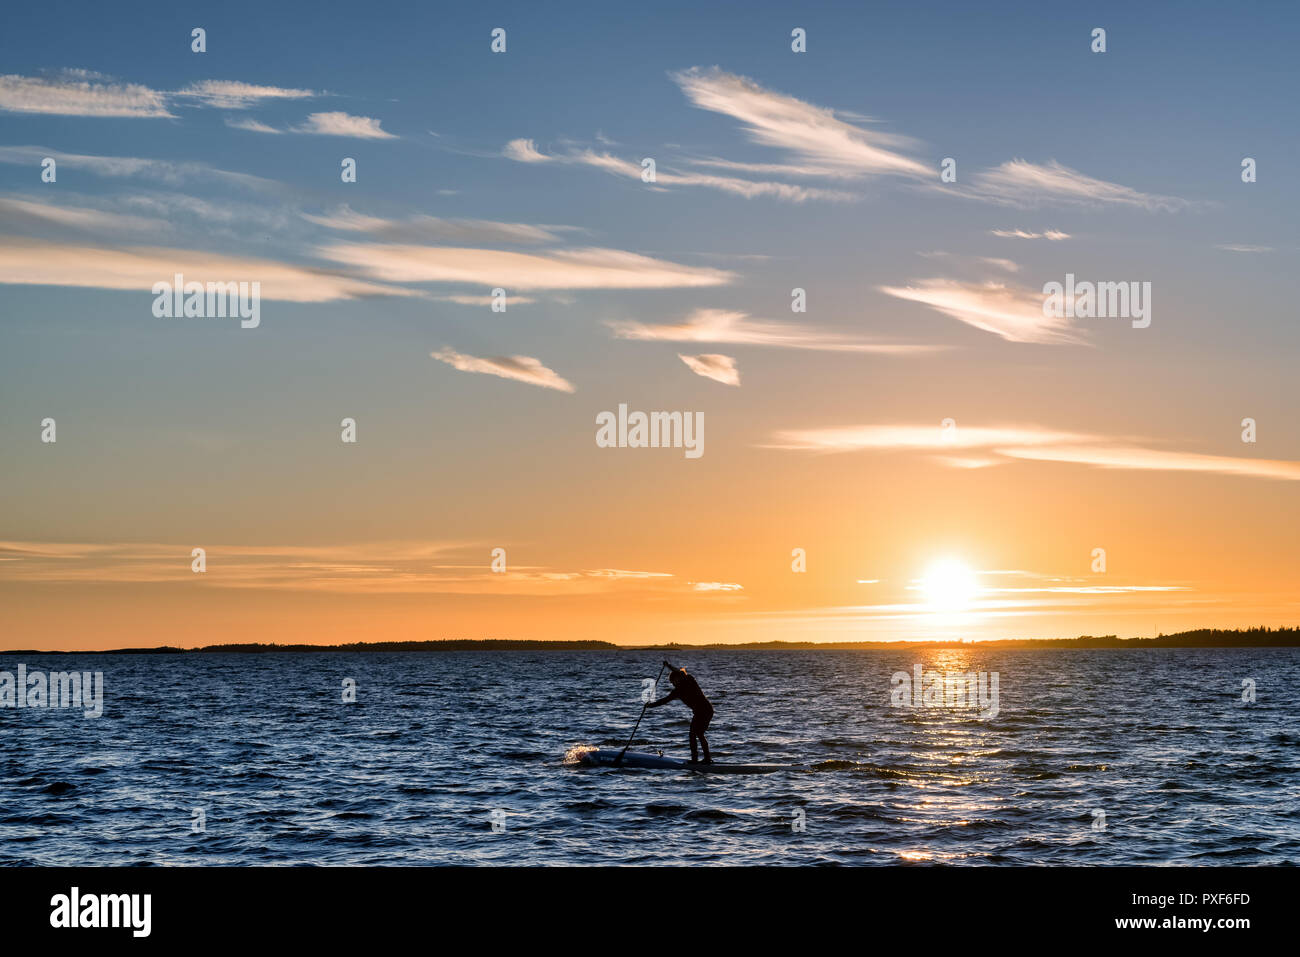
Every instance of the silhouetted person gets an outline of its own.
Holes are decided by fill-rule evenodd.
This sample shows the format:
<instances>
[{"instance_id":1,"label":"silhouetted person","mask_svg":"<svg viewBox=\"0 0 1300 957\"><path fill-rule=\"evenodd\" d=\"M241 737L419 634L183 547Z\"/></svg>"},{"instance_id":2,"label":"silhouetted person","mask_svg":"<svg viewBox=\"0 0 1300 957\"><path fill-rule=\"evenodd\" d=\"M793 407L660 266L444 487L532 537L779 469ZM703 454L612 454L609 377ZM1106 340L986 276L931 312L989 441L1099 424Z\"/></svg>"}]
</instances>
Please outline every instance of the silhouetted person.
<instances>
[{"instance_id":1,"label":"silhouetted person","mask_svg":"<svg viewBox=\"0 0 1300 957\"><path fill-rule=\"evenodd\" d=\"M654 708L676 699L680 700L692 710L693 716L690 727L690 735L689 739L692 764L698 761L697 740L703 745L705 764L712 764L709 746L705 735L714 713L714 708L702 691L694 677L688 674L684 668L675 668L667 662L663 662L669 669L669 679L675 689L657 701L647 703L647 707Z\"/></svg>"}]
</instances>

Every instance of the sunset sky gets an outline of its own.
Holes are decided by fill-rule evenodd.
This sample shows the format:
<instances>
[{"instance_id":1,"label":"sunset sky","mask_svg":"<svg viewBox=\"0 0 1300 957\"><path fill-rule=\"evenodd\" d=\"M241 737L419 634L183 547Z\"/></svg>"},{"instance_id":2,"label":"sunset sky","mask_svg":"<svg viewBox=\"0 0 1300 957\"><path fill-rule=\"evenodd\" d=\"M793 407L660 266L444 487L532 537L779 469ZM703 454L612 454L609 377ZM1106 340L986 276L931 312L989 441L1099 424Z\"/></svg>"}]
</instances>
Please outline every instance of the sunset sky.
<instances>
[{"instance_id":1,"label":"sunset sky","mask_svg":"<svg viewBox=\"0 0 1300 957\"><path fill-rule=\"evenodd\" d=\"M599 639L618 642L1064 637L1300 623L1300 416L1294 43L1300 16L1292 4L1091 4L1086 15L1044 4L955 3L870 6L649 4L421 6L221 3L196 14L165 3L129 20L102 3L23 5L6 10L0 52L0 648L70 649L256 641L322 642L468 638ZM244 330L236 318L155 318L151 286L180 272L189 280L261 282L260 326ZM702 413L704 453L596 446L596 416L619 408ZM1044 317L1043 285L1077 280L1151 283L1151 320ZM207 572L191 571L191 549L206 548ZM791 52L793 28L807 30L807 53ZM206 53L191 52L192 28L206 29ZM1107 52L1091 52L1093 28L1106 29ZM346 417L357 420L356 444L339 438ZM956 183L939 179L943 159L956 160ZM343 158L356 160L356 183L341 181ZM793 289L806 290L807 312L791 311ZM43 419L57 421L57 442L42 442ZM506 29L506 52L490 50L495 27Z\"/></svg>"}]
</instances>

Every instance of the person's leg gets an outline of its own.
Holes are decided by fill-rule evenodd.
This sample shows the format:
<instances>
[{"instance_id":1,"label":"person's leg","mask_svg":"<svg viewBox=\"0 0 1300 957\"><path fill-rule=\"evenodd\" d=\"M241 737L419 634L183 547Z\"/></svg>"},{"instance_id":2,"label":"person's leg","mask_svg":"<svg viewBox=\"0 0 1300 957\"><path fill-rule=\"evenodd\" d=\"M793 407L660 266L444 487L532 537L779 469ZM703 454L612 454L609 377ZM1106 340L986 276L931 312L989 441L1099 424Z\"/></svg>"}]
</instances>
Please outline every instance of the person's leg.
<instances>
[{"instance_id":1,"label":"person's leg","mask_svg":"<svg viewBox=\"0 0 1300 957\"><path fill-rule=\"evenodd\" d=\"M700 717L697 715L693 715L690 727L689 741L691 753L691 759L692 763L698 762L698 752L697 739L702 739L703 735L700 725ZM707 743L705 748L706 758L708 754Z\"/></svg>"},{"instance_id":2,"label":"person's leg","mask_svg":"<svg viewBox=\"0 0 1300 957\"><path fill-rule=\"evenodd\" d=\"M712 763L709 747L705 733L711 721L713 714L712 709L709 712L701 717L700 727L698 735L700 741L703 747L705 763Z\"/></svg>"}]
</instances>

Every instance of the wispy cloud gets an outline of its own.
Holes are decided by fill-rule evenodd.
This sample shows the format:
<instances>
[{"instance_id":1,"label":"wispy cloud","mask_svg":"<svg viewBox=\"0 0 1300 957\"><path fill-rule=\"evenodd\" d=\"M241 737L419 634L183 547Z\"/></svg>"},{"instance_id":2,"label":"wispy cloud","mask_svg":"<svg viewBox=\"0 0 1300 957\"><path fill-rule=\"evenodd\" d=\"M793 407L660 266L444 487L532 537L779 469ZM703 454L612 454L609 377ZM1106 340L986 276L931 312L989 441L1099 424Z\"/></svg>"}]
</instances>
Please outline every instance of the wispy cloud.
<instances>
[{"instance_id":1,"label":"wispy cloud","mask_svg":"<svg viewBox=\"0 0 1300 957\"><path fill-rule=\"evenodd\" d=\"M257 238L270 241L270 234L296 230L302 232L299 218L290 208L272 203L258 203L226 199L210 200L178 192L155 191L88 196L48 191L28 197L0 197L0 220L5 226L19 228L49 226L95 235L97 243L106 240L120 241L125 233L146 233L156 245L164 234L191 235L197 227L209 238L217 236L246 241L250 229L266 234ZM73 205L73 200L93 205ZM59 202L49 201L56 194Z\"/></svg>"},{"instance_id":2,"label":"wispy cloud","mask_svg":"<svg viewBox=\"0 0 1300 957\"><path fill-rule=\"evenodd\" d=\"M1221 250L1243 253L1266 253L1274 251L1273 247L1257 245L1237 244L1218 244L1214 247Z\"/></svg>"},{"instance_id":3,"label":"wispy cloud","mask_svg":"<svg viewBox=\"0 0 1300 957\"><path fill-rule=\"evenodd\" d=\"M173 116L167 106L166 94L140 84L103 82L96 75L77 71L67 71L50 77L28 77L17 75L0 75L0 112L118 118L165 118Z\"/></svg>"},{"instance_id":4,"label":"wispy cloud","mask_svg":"<svg viewBox=\"0 0 1300 957\"><path fill-rule=\"evenodd\" d=\"M1031 163L1023 159L1013 159L995 168L974 174L971 187L965 195L1016 206L1031 207L1042 204L1054 204L1092 206L1123 206L1155 211L1177 212L1191 205L1189 201L1175 197L1144 193L1128 187L1091 177L1065 166L1054 160L1042 165Z\"/></svg>"},{"instance_id":5,"label":"wispy cloud","mask_svg":"<svg viewBox=\"0 0 1300 957\"><path fill-rule=\"evenodd\" d=\"M367 139L397 139L395 135L383 130L379 119L369 117L349 115L343 111L311 113L302 124L290 128L292 132L312 134Z\"/></svg>"},{"instance_id":6,"label":"wispy cloud","mask_svg":"<svg viewBox=\"0 0 1300 957\"><path fill-rule=\"evenodd\" d=\"M993 229L989 231L991 235L1003 238L1014 238L1030 240L1037 240L1042 239L1052 241L1059 241L1071 238L1070 234L1057 230L1047 230L1039 232L1017 228L1013 229Z\"/></svg>"},{"instance_id":7,"label":"wispy cloud","mask_svg":"<svg viewBox=\"0 0 1300 957\"><path fill-rule=\"evenodd\" d=\"M152 192L124 194L113 197L110 201L128 210L148 213L163 220L168 228L184 231L199 228L207 235L225 235L247 242L251 232L260 231L264 233L294 231L299 221L291 207L270 202L236 201L224 197L209 199L178 192Z\"/></svg>"},{"instance_id":8,"label":"wispy cloud","mask_svg":"<svg viewBox=\"0 0 1300 957\"><path fill-rule=\"evenodd\" d=\"M1225 456L1135 446L1132 439L1066 432L1035 426L963 426L947 429L931 425L871 425L778 431L764 447L808 452L909 451L937 453L936 460L951 467L971 467L966 452L984 453L980 465L1004 464L1013 459L1068 463L1111 469L1210 473L1267 479L1300 481L1300 462Z\"/></svg>"},{"instance_id":9,"label":"wispy cloud","mask_svg":"<svg viewBox=\"0 0 1300 957\"><path fill-rule=\"evenodd\" d=\"M714 286L730 283L735 274L717 269L687 266L619 250L588 248L531 253L475 248L393 244L338 243L321 247L319 252L324 258L348 264L380 280L395 282L434 282L474 284L511 290L566 289L640 289Z\"/></svg>"},{"instance_id":10,"label":"wispy cloud","mask_svg":"<svg viewBox=\"0 0 1300 957\"><path fill-rule=\"evenodd\" d=\"M220 238L247 244L251 233L259 243L273 243L272 234L296 236L306 232L297 214L289 207L267 202L256 203L225 198L211 200L179 192L155 191L87 195L45 190L25 196L0 196L0 226L8 233L66 234L79 243L113 246L134 235L136 243L144 238L154 246L164 244L172 236L184 236L187 241L198 231L207 239Z\"/></svg>"},{"instance_id":11,"label":"wispy cloud","mask_svg":"<svg viewBox=\"0 0 1300 957\"><path fill-rule=\"evenodd\" d=\"M809 200L851 201L857 198L852 193L771 181L762 181L700 173L679 173L657 165L654 183L655 188L694 186L712 188L748 199L766 197L799 203ZM531 139L517 139L506 144L503 155L518 162L531 163L553 163L593 167L613 175L641 181L644 170L639 163L619 158L609 153L590 150L578 150L557 154L543 154Z\"/></svg>"},{"instance_id":12,"label":"wispy cloud","mask_svg":"<svg viewBox=\"0 0 1300 957\"><path fill-rule=\"evenodd\" d=\"M751 79L715 68L694 68L671 75L695 106L738 119L754 142L786 151L793 161L781 164L749 164L707 158L697 162L734 171L803 177L851 177L891 175L938 187L937 170L907 154L917 146L912 139L848 121L844 114L766 89ZM961 195L1010 205L1032 206L1044 203L1137 207L1150 210L1178 211L1192 204L1180 198L1147 193L1082 174L1053 160L1042 166L1017 159L975 174L969 187L954 190ZM1058 233L1023 234L1024 238L1067 238Z\"/></svg>"},{"instance_id":13,"label":"wispy cloud","mask_svg":"<svg viewBox=\"0 0 1300 957\"><path fill-rule=\"evenodd\" d=\"M953 279L936 278L917 281L907 286L880 286L880 291L894 297L923 304L951 317L1014 342L1035 343L1080 343L1084 340L1072 326L1068 317L1052 317L1044 315L1042 294L1035 290L999 282L969 282Z\"/></svg>"},{"instance_id":14,"label":"wispy cloud","mask_svg":"<svg viewBox=\"0 0 1300 957\"><path fill-rule=\"evenodd\" d=\"M303 218L315 224L341 231L360 232L390 241L409 242L429 241L471 243L528 244L555 242L561 239L560 232L570 230L564 227L548 227L528 224L467 219L446 219L425 215L417 215L398 220L369 216L355 212L345 205L329 213L318 215L303 213Z\"/></svg>"},{"instance_id":15,"label":"wispy cloud","mask_svg":"<svg viewBox=\"0 0 1300 957\"><path fill-rule=\"evenodd\" d=\"M648 324L630 320L610 320L605 323L617 338L646 341L717 343L764 346L808 350L903 354L934 351L939 347L905 343L890 343L843 335L797 323L755 319L740 311L706 308L695 310L678 323Z\"/></svg>"},{"instance_id":16,"label":"wispy cloud","mask_svg":"<svg viewBox=\"0 0 1300 957\"><path fill-rule=\"evenodd\" d=\"M229 116L225 121L227 127L253 132L280 135L283 131L260 121L247 117L234 118Z\"/></svg>"},{"instance_id":17,"label":"wispy cloud","mask_svg":"<svg viewBox=\"0 0 1300 957\"><path fill-rule=\"evenodd\" d=\"M541 153L536 147L535 140L520 138L508 142L503 149L503 156L518 162L531 163L546 163L554 158Z\"/></svg>"},{"instance_id":18,"label":"wispy cloud","mask_svg":"<svg viewBox=\"0 0 1300 957\"><path fill-rule=\"evenodd\" d=\"M486 295L451 295L430 297L435 301L446 302L460 305L480 307L493 305L496 301L495 297ZM536 299L524 296L508 296L508 306L531 304L537 303Z\"/></svg>"},{"instance_id":19,"label":"wispy cloud","mask_svg":"<svg viewBox=\"0 0 1300 957\"><path fill-rule=\"evenodd\" d=\"M191 181L208 182L215 179L248 188L262 190L276 189L279 185L275 181L253 175L219 169L205 163L190 161L181 162L148 158L65 153L45 147L29 146L0 146L0 163L16 165L39 164L44 157L54 158L60 170L67 168L87 171L95 175L113 178L142 178L172 186Z\"/></svg>"},{"instance_id":20,"label":"wispy cloud","mask_svg":"<svg viewBox=\"0 0 1300 957\"><path fill-rule=\"evenodd\" d=\"M6 224L43 223L69 228L84 232L140 232L157 230L167 226L165 221L147 217L128 215L97 209L67 205L57 205L11 197L0 197L0 220Z\"/></svg>"},{"instance_id":21,"label":"wispy cloud","mask_svg":"<svg viewBox=\"0 0 1300 957\"><path fill-rule=\"evenodd\" d=\"M1300 481L1300 462L1233 457L1123 446L1073 446L1045 445L1033 448L1018 447L997 449L1000 454L1016 458L1081 464L1100 468L1157 471L1192 471L1283 480Z\"/></svg>"},{"instance_id":22,"label":"wispy cloud","mask_svg":"<svg viewBox=\"0 0 1300 957\"><path fill-rule=\"evenodd\" d=\"M1030 425L966 426L945 429L939 424L894 424L820 428L777 432L766 448L819 452L889 451L893 450L932 451L970 450L1088 442L1094 439L1091 435L1065 432Z\"/></svg>"},{"instance_id":23,"label":"wispy cloud","mask_svg":"<svg viewBox=\"0 0 1300 957\"><path fill-rule=\"evenodd\" d=\"M245 109L267 100L314 98L320 95L316 91L252 84L239 81L221 80L205 80L190 85L177 92L176 96L192 98L205 105L222 109Z\"/></svg>"},{"instance_id":24,"label":"wispy cloud","mask_svg":"<svg viewBox=\"0 0 1300 957\"><path fill-rule=\"evenodd\" d=\"M726 355L716 354L684 355L679 353L678 357L696 374L724 384L739 387L740 378L735 359Z\"/></svg>"},{"instance_id":25,"label":"wispy cloud","mask_svg":"<svg viewBox=\"0 0 1300 957\"><path fill-rule=\"evenodd\" d=\"M871 119L837 111L767 89L752 79L712 67L696 67L669 74L694 106L737 119L753 142L786 152L788 159L776 163L746 162L714 157L687 159L691 166L736 174L782 177L795 180L828 179L847 180L887 176L904 179L909 186L949 192L967 198L1020 207L1044 205L1125 206L1149 210L1178 211L1194 204L1181 198L1149 193L1086 175L1054 160L1039 165L1019 158L974 174L969 183L941 186L937 168L914 157L918 145L913 139L876 128ZM711 187L747 197L770 196L799 203L811 199L849 201L859 198L855 193L786 182L665 169L658 164L655 188L682 186ZM600 151L574 148L562 153L546 153L530 138L510 140L502 154L516 162L582 164L627 178L643 176L641 164ZM1057 230L1038 231L993 229L992 234L1012 238L1062 240L1070 237Z\"/></svg>"},{"instance_id":26,"label":"wispy cloud","mask_svg":"<svg viewBox=\"0 0 1300 957\"><path fill-rule=\"evenodd\" d=\"M513 564L506 572L494 572L480 556L487 554L481 545L462 542L382 542L335 545L263 545L213 544L206 547L207 573L198 576L191 571L191 545L156 543L53 543L12 541L0 543L0 582L103 585L125 584L372 594L563 595L681 593L694 590L693 583L681 582L670 573L608 568L570 570Z\"/></svg>"},{"instance_id":27,"label":"wispy cloud","mask_svg":"<svg viewBox=\"0 0 1300 957\"><path fill-rule=\"evenodd\" d=\"M981 582L980 589L981 594L997 595L1046 594L1115 595L1190 591L1194 590L1191 586L1170 584L1098 584L1088 579L1074 576L1056 576L1017 570L987 570L977 573L982 578L994 576L1015 582L1026 581L1033 584L1015 584L1005 585Z\"/></svg>"},{"instance_id":28,"label":"wispy cloud","mask_svg":"<svg viewBox=\"0 0 1300 957\"><path fill-rule=\"evenodd\" d=\"M171 281L175 273L183 273L188 282L260 281L262 299L299 302L323 302L379 296L410 296L419 294L406 289L382 285L326 271L271 260L228 256L197 250L123 246L112 248L7 237L0 237L0 284L71 286L149 292L156 281Z\"/></svg>"},{"instance_id":29,"label":"wispy cloud","mask_svg":"<svg viewBox=\"0 0 1300 957\"><path fill-rule=\"evenodd\" d=\"M915 144L908 138L849 123L831 110L765 88L748 78L713 68L694 67L671 75L694 106L738 119L754 142L787 151L798 161L786 167L788 172L812 176L850 177L891 174L921 179L936 177L934 170L902 152Z\"/></svg>"},{"instance_id":30,"label":"wispy cloud","mask_svg":"<svg viewBox=\"0 0 1300 957\"><path fill-rule=\"evenodd\" d=\"M503 356L477 357L466 355L446 347L430 354L433 358L450 365L460 371L487 374L509 379L540 387L571 393L575 391L574 386L535 358L526 356Z\"/></svg>"},{"instance_id":31,"label":"wispy cloud","mask_svg":"<svg viewBox=\"0 0 1300 957\"><path fill-rule=\"evenodd\" d=\"M49 76L31 77L16 75L0 75L0 111L74 116L133 118L174 118L170 106L199 105L231 110L245 109L268 100L312 98L321 95L315 91L262 85L230 80L202 80L174 92L154 89L142 84L120 82L92 71L67 68Z\"/></svg>"}]
</instances>

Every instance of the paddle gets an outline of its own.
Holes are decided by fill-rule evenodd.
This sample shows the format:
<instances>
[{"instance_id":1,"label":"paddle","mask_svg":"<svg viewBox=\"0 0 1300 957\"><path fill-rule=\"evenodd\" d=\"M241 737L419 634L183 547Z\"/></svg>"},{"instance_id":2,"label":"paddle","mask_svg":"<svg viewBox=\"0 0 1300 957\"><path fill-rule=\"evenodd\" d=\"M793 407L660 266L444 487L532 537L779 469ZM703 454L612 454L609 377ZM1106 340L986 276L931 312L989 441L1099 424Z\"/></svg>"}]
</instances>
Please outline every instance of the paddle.
<instances>
[{"instance_id":1,"label":"paddle","mask_svg":"<svg viewBox=\"0 0 1300 957\"><path fill-rule=\"evenodd\" d=\"M649 702L643 703L643 707L632 732L627 742L613 763L615 767L620 765L624 755L630 746ZM664 667L673 667L665 660L655 680L655 686L657 690L658 681L662 675Z\"/></svg>"}]
</instances>

